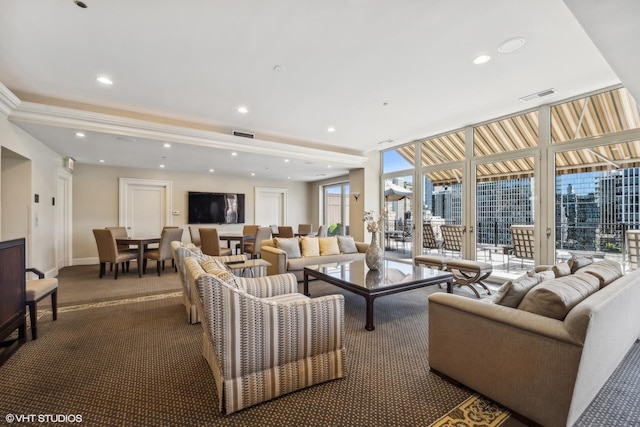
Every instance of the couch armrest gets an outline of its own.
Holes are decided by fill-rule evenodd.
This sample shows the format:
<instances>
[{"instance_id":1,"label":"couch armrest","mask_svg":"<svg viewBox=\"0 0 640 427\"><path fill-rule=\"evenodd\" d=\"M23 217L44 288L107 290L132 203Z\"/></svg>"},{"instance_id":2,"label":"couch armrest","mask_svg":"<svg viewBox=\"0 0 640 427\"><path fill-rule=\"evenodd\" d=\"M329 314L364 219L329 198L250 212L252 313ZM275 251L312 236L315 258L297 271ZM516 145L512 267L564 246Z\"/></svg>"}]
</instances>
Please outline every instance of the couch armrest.
<instances>
[{"instance_id":1,"label":"couch armrest","mask_svg":"<svg viewBox=\"0 0 640 427\"><path fill-rule=\"evenodd\" d=\"M240 286L249 294L259 298L265 298L273 296L298 292L297 280L294 274L287 273L285 274L278 274L264 277L250 278L238 277L235 279L239 286Z\"/></svg>"},{"instance_id":2,"label":"couch armrest","mask_svg":"<svg viewBox=\"0 0 640 427\"><path fill-rule=\"evenodd\" d=\"M270 275L282 274L287 272L287 261L288 263L287 253L283 250L275 247L269 246L261 246L261 258L270 263L271 265L267 267L267 275L272 276Z\"/></svg>"}]
</instances>

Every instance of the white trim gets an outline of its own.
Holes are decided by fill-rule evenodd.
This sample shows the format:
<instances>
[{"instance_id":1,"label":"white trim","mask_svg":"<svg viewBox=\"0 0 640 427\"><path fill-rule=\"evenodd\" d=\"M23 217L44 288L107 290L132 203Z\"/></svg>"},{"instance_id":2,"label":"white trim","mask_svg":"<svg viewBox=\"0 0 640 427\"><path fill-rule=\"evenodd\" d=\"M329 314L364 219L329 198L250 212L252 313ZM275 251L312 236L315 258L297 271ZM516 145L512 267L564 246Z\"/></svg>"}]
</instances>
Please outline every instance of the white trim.
<instances>
[{"instance_id":1,"label":"white trim","mask_svg":"<svg viewBox=\"0 0 640 427\"><path fill-rule=\"evenodd\" d=\"M241 146L242 151L282 157L284 152L288 158L292 158L312 161L336 163L353 166L362 166L368 159L364 156L360 155L283 143L258 139L251 139L217 132L171 125L93 112L27 102L19 102L10 113L9 120L13 122L29 123L61 127L141 138L154 139L171 142L182 143L223 149L236 150Z\"/></svg>"},{"instance_id":2,"label":"white trim","mask_svg":"<svg viewBox=\"0 0 640 427\"><path fill-rule=\"evenodd\" d=\"M64 200L65 204L63 211L64 215L63 219L64 225L63 245L64 249L63 260L64 266L68 266L72 265L72 251L73 245L72 232L73 228L72 207L73 207L72 198L73 193L72 188L72 174L68 171L58 167L57 174L57 180L63 180L65 184L65 196ZM58 194L56 196L56 203L60 203L60 198ZM58 256L57 252L55 258L57 267Z\"/></svg>"},{"instance_id":3,"label":"white trim","mask_svg":"<svg viewBox=\"0 0 640 427\"><path fill-rule=\"evenodd\" d=\"M19 98L12 93L7 87L0 83L0 112L1 112L8 116L9 114L19 106L21 102Z\"/></svg>"}]
</instances>

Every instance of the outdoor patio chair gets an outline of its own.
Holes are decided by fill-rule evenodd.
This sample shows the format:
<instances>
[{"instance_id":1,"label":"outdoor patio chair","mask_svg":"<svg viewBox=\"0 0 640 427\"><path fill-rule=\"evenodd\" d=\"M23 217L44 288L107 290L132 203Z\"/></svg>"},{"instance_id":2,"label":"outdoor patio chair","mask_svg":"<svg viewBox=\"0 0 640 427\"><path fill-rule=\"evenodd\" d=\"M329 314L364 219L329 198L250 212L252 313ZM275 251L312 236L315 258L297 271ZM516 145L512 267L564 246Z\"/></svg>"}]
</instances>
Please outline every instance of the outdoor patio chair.
<instances>
[{"instance_id":1,"label":"outdoor patio chair","mask_svg":"<svg viewBox=\"0 0 640 427\"><path fill-rule=\"evenodd\" d=\"M432 225L427 223L428 224L423 224L423 249L427 249L431 252L431 249L436 249L439 253L441 249L440 242L437 241Z\"/></svg>"},{"instance_id":2,"label":"outdoor patio chair","mask_svg":"<svg viewBox=\"0 0 640 427\"><path fill-rule=\"evenodd\" d=\"M508 260L507 267L507 272L509 270L511 258L519 258L521 261L521 267L524 267L524 260L534 260L534 225L511 225L510 229L512 236L513 248L512 253Z\"/></svg>"},{"instance_id":3,"label":"outdoor patio chair","mask_svg":"<svg viewBox=\"0 0 640 427\"><path fill-rule=\"evenodd\" d=\"M462 242L463 234L466 230L464 225L441 225L440 228L443 239L443 252L446 253L445 251L458 252L460 257L462 256Z\"/></svg>"},{"instance_id":4,"label":"outdoor patio chair","mask_svg":"<svg viewBox=\"0 0 640 427\"><path fill-rule=\"evenodd\" d=\"M638 268L640 256L640 230L627 230L625 233L626 245L627 257L629 272Z\"/></svg>"}]
</instances>

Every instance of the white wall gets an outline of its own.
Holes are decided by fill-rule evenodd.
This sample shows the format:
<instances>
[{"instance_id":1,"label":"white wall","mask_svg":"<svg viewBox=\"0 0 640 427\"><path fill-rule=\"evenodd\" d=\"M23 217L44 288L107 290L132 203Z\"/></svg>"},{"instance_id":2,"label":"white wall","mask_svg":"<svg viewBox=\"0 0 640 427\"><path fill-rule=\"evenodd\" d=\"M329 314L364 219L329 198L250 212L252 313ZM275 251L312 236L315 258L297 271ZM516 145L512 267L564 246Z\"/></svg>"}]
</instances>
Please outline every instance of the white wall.
<instances>
[{"instance_id":1,"label":"white wall","mask_svg":"<svg viewBox=\"0 0 640 427\"><path fill-rule=\"evenodd\" d=\"M97 263L97 249L92 229L118 225L119 178L158 179L172 182L172 204L171 211L180 211L180 215L172 217L172 225L184 228L183 241L190 241L187 225L188 216L187 191L245 193L245 224L253 224L255 217L255 187L269 187L286 188L288 193L287 220L295 229L299 223L307 223L312 219L310 197L307 183L286 181L264 180L232 176L223 176L215 174L196 174L163 170L120 168L101 165L76 164L73 174L73 264ZM214 225L222 231L241 231L242 224Z\"/></svg>"},{"instance_id":2,"label":"white wall","mask_svg":"<svg viewBox=\"0 0 640 427\"><path fill-rule=\"evenodd\" d=\"M62 166L62 157L8 121L4 113L0 113L0 147L5 148L29 160L31 173L28 200L24 213L29 225L25 236L27 247L27 266L35 267L43 271L49 276L57 274L55 258L55 237L54 233L55 211L52 201L57 192L57 169ZM3 197L0 197L0 210L3 216L17 207ZM12 230L4 230L0 228L0 236L13 236ZM5 188L14 184L13 182L3 182L1 188ZM34 202L34 194L39 194L40 200L39 204ZM25 163L20 167L26 167Z\"/></svg>"}]
</instances>

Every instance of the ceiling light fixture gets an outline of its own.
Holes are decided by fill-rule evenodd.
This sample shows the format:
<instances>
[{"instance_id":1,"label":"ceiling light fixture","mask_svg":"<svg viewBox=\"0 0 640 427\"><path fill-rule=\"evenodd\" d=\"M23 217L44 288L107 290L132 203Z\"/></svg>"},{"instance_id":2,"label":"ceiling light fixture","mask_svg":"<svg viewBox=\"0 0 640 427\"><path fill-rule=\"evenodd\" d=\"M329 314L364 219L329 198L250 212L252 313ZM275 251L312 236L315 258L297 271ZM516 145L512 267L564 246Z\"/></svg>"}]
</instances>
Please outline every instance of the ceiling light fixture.
<instances>
[{"instance_id":1,"label":"ceiling light fixture","mask_svg":"<svg viewBox=\"0 0 640 427\"><path fill-rule=\"evenodd\" d=\"M101 159L100 158L99 163L105 163L105 160Z\"/></svg>"},{"instance_id":2,"label":"ceiling light fixture","mask_svg":"<svg viewBox=\"0 0 640 427\"><path fill-rule=\"evenodd\" d=\"M521 48L525 43L525 39L520 37L515 37L517 38L512 38L505 41L500 44L497 48L498 52L505 53L509 53L517 50Z\"/></svg>"},{"instance_id":3,"label":"ceiling light fixture","mask_svg":"<svg viewBox=\"0 0 640 427\"><path fill-rule=\"evenodd\" d=\"M233 156L237 156L238 155L237 152L232 152L231 155Z\"/></svg>"},{"instance_id":4,"label":"ceiling light fixture","mask_svg":"<svg viewBox=\"0 0 640 427\"><path fill-rule=\"evenodd\" d=\"M75 135L77 138L84 138L85 136L86 135L82 132L76 132Z\"/></svg>"},{"instance_id":5,"label":"ceiling light fixture","mask_svg":"<svg viewBox=\"0 0 640 427\"><path fill-rule=\"evenodd\" d=\"M327 128L327 132L335 132L336 129L334 128L336 127L330 126Z\"/></svg>"},{"instance_id":6,"label":"ceiling light fixture","mask_svg":"<svg viewBox=\"0 0 640 427\"><path fill-rule=\"evenodd\" d=\"M483 64L489 61L492 58L488 55L484 54L478 56L473 59L473 63L477 65Z\"/></svg>"},{"instance_id":7,"label":"ceiling light fixture","mask_svg":"<svg viewBox=\"0 0 640 427\"><path fill-rule=\"evenodd\" d=\"M84 2L77 0L73 2L79 7L85 9L87 8L87 6Z\"/></svg>"},{"instance_id":8,"label":"ceiling light fixture","mask_svg":"<svg viewBox=\"0 0 640 427\"><path fill-rule=\"evenodd\" d=\"M166 148L170 148L171 146L171 144L169 143L164 143L163 147L164 146Z\"/></svg>"},{"instance_id":9,"label":"ceiling light fixture","mask_svg":"<svg viewBox=\"0 0 640 427\"><path fill-rule=\"evenodd\" d=\"M165 168L165 165L164 164L160 164L159 167L161 168Z\"/></svg>"},{"instance_id":10,"label":"ceiling light fixture","mask_svg":"<svg viewBox=\"0 0 640 427\"><path fill-rule=\"evenodd\" d=\"M248 113L248 108L244 106L242 106L237 109L238 112L244 114Z\"/></svg>"},{"instance_id":11,"label":"ceiling light fixture","mask_svg":"<svg viewBox=\"0 0 640 427\"><path fill-rule=\"evenodd\" d=\"M215 170L211 168L210 170L209 168L209 172L213 173L214 171Z\"/></svg>"},{"instance_id":12,"label":"ceiling light fixture","mask_svg":"<svg viewBox=\"0 0 640 427\"><path fill-rule=\"evenodd\" d=\"M284 159L284 162L287 163L291 160L288 159Z\"/></svg>"},{"instance_id":13,"label":"ceiling light fixture","mask_svg":"<svg viewBox=\"0 0 640 427\"><path fill-rule=\"evenodd\" d=\"M277 65L273 67L273 70L276 72L284 72L286 71L286 67L281 65Z\"/></svg>"},{"instance_id":14,"label":"ceiling light fixture","mask_svg":"<svg viewBox=\"0 0 640 427\"><path fill-rule=\"evenodd\" d=\"M113 83L113 82L109 77L105 76L97 76L96 79L99 82L105 85L112 85Z\"/></svg>"},{"instance_id":15,"label":"ceiling light fixture","mask_svg":"<svg viewBox=\"0 0 640 427\"><path fill-rule=\"evenodd\" d=\"M251 176L255 176L256 175L253 171L251 174Z\"/></svg>"}]
</instances>

